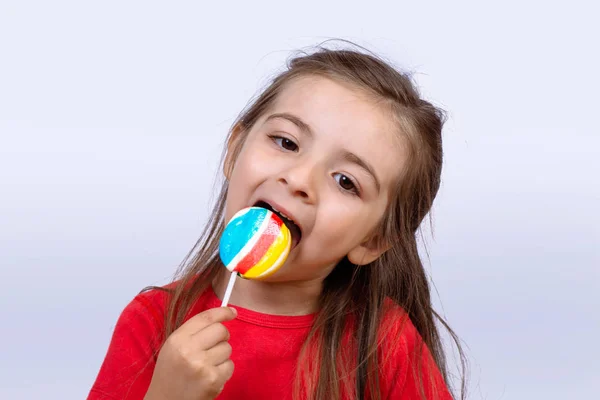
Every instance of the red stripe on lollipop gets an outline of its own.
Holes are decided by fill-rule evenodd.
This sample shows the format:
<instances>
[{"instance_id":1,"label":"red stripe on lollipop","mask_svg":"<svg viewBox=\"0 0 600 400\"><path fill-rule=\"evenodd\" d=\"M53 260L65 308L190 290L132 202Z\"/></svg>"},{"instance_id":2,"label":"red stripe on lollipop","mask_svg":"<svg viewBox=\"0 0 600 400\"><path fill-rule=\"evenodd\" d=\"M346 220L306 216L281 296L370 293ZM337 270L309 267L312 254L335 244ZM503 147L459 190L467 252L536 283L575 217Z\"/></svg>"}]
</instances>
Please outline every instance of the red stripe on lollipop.
<instances>
[{"instance_id":1,"label":"red stripe on lollipop","mask_svg":"<svg viewBox=\"0 0 600 400\"><path fill-rule=\"evenodd\" d=\"M277 237L279 233L279 229L284 222L277 216L272 213L266 229L261 235L257 242L244 258L242 258L234 270L241 274L245 274L250 269L255 266L266 253ZM276 225L277 229L273 229L273 225Z\"/></svg>"}]
</instances>

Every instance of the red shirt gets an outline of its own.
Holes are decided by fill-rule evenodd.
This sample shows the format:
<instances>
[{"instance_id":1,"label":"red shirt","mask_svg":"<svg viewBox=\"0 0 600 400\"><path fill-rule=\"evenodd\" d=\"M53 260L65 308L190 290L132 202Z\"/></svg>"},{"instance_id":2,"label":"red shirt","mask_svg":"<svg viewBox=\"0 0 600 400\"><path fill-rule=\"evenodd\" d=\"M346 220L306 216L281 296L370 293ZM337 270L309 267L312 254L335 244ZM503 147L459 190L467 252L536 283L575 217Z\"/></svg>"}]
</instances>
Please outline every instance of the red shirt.
<instances>
[{"instance_id":1,"label":"red shirt","mask_svg":"<svg viewBox=\"0 0 600 400\"><path fill-rule=\"evenodd\" d=\"M234 373L217 400L263 399L291 400L294 377L299 354L315 316L279 316L263 314L235 306L238 312L237 318L225 324L231 335L229 342L233 350L231 358L235 366ZM153 290L137 295L124 309L116 325L109 348L96 380L87 400L142 400L149 386L164 333L164 314L166 309L167 293L157 290ZM411 366L418 352L414 351L421 340L415 328L397 306L395 312L387 314L386 319L391 322L384 333L387 338L401 335L394 348L382 348L379 359L381 363L380 375L382 399L420 399L420 391ZM423 346L423 351L420 355L423 370L428 372L422 380L428 400L433 398L432 391L438 392L439 400L452 399L439 372L427 348ZM210 287L197 301L188 315L192 316L204 310L220 306L220 301Z\"/></svg>"}]
</instances>

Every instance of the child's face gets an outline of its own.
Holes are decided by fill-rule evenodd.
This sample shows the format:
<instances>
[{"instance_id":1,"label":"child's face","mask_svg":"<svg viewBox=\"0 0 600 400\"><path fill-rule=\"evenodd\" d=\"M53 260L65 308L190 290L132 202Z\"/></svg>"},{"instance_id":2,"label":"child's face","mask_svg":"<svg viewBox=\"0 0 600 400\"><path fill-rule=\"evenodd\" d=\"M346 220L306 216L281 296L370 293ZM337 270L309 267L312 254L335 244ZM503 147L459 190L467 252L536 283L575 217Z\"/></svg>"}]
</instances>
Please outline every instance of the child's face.
<instances>
[{"instance_id":1,"label":"child's face","mask_svg":"<svg viewBox=\"0 0 600 400\"><path fill-rule=\"evenodd\" d=\"M291 82L286 86L273 105L257 122L250 131L230 174L225 218L227 222L238 210L264 201L289 216L301 229L301 240L292 250L284 266L269 281L311 280L324 278L346 254L352 263L361 265L371 262L385 250L384 246L379 247L370 239L386 208L392 187L399 177L406 155L404 147L390 113L360 91L325 78L317 77L303 77Z\"/></svg>"}]
</instances>

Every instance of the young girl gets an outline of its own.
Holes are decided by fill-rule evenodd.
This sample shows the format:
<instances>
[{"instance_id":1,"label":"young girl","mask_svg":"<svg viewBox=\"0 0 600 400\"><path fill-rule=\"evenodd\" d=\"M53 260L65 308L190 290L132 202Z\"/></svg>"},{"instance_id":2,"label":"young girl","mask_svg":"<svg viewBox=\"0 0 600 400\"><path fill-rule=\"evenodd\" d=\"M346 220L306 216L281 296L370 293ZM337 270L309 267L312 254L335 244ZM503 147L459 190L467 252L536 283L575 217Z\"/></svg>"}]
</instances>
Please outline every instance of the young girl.
<instances>
[{"instance_id":1,"label":"young girl","mask_svg":"<svg viewBox=\"0 0 600 400\"><path fill-rule=\"evenodd\" d=\"M421 98L407 77L374 56L355 51L323 49L292 59L286 70L244 111L232 127L224 154L223 172L225 180L208 225L175 282L163 288L148 288L127 305L118 321L108 352L88 399L180 400L287 399L450 399L444 354L434 319L427 277L417 252L416 233L433 202L439 186L442 163L441 137L443 113ZM240 209L257 204L288 216L296 226L295 245L282 269L262 282L238 278L228 307L219 307L229 275L219 260L218 243L226 222Z\"/></svg>"}]
</instances>

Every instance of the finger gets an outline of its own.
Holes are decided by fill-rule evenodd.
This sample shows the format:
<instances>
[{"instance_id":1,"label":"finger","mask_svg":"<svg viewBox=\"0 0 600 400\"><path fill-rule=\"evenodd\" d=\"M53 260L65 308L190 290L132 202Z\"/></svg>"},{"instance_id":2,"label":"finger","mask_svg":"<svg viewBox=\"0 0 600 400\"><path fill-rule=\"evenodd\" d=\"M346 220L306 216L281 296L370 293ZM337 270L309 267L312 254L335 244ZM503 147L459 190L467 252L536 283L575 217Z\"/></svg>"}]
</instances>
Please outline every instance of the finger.
<instances>
[{"instance_id":1,"label":"finger","mask_svg":"<svg viewBox=\"0 0 600 400\"><path fill-rule=\"evenodd\" d=\"M189 336L199 331L212 324L228 321L234 319L237 313L234 309L227 307L220 307L214 308L202 312L194 316L187 321L180 327L176 330L178 334Z\"/></svg>"},{"instance_id":2,"label":"finger","mask_svg":"<svg viewBox=\"0 0 600 400\"><path fill-rule=\"evenodd\" d=\"M198 345L198 349L202 350L206 350L210 349L218 344L222 342L227 342L230 337L229 331L227 329L223 324L219 323L214 323L195 333L190 336L190 339L194 341Z\"/></svg>"},{"instance_id":3,"label":"finger","mask_svg":"<svg viewBox=\"0 0 600 400\"><path fill-rule=\"evenodd\" d=\"M222 380L223 380L222 385L223 385L232 377L234 370L234 363L229 359L227 360L216 367Z\"/></svg>"},{"instance_id":4,"label":"finger","mask_svg":"<svg viewBox=\"0 0 600 400\"><path fill-rule=\"evenodd\" d=\"M229 359L232 353L232 349L231 345L227 342L220 342L215 346L211 348L206 351L206 357L208 361L209 361L211 365L219 365L223 363Z\"/></svg>"}]
</instances>

